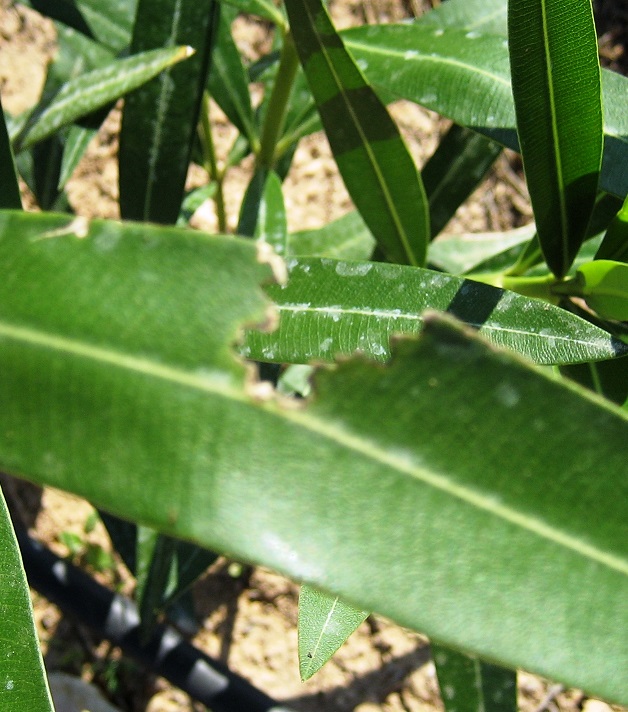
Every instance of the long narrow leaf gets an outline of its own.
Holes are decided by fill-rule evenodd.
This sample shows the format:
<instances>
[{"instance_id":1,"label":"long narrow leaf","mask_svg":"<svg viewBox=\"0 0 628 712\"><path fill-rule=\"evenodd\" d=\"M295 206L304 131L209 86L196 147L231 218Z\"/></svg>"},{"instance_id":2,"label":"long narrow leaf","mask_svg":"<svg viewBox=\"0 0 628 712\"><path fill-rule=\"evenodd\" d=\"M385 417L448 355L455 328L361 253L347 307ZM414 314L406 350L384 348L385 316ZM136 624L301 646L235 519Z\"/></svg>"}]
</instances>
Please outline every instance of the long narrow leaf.
<instances>
[{"instance_id":1,"label":"long narrow leaf","mask_svg":"<svg viewBox=\"0 0 628 712\"><path fill-rule=\"evenodd\" d=\"M288 239L288 253L292 256L312 256L327 257L339 259L367 260L371 257L375 246L374 238L358 212L353 211L319 228L299 231L291 234Z\"/></svg>"},{"instance_id":2,"label":"long narrow leaf","mask_svg":"<svg viewBox=\"0 0 628 712\"><path fill-rule=\"evenodd\" d=\"M26 3L42 14L49 17L74 29L88 37L94 39L115 53L119 53L126 48L129 44L137 0L26 0Z\"/></svg>"},{"instance_id":3,"label":"long narrow leaf","mask_svg":"<svg viewBox=\"0 0 628 712\"><path fill-rule=\"evenodd\" d=\"M17 150L23 150L48 137L64 126L103 107L149 80L171 65L190 57L190 47L174 47L168 49L151 51L113 62L109 65L83 75L65 84L50 104L27 128L17 139Z\"/></svg>"},{"instance_id":4,"label":"long narrow leaf","mask_svg":"<svg viewBox=\"0 0 628 712\"><path fill-rule=\"evenodd\" d=\"M196 53L189 61L163 73L128 96L125 101L120 136L119 166L120 209L123 218L168 224L176 222L181 206L192 149L196 138L202 94L206 85L210 56L219 16L218 0L200 0L182 3L178 0L139 0L131 48L136 52L182 44L192 47Z\"/></svg>"},{"instance_id":5,"label":"long narrow leaf","mask_svg":"<svg viewBox=\"0 0 628 712\"><path fill-rule=\"evenodd\" d=\"M476 657L467 655L432 643L431 650L439 684L442 701L447 712L517 712L517 676L516 671L503 668L480 660Z\"/></svg>"},{"instance_id":6,"label":"long narrow leaf","mask_svg":"<svg viewBox=\"0 0 628 712\"><path fill-rule=\"evenodd\" d=\"M268 293L278 306L280 317L279 329L271 333L249 332L242 353L259 360L277 362L305 363L313 359L331 360L337 355L360 351L377 360L384 361L390 358L389 338L395 333L414 334L420 332L426 308L447 311L475 327L495 344L508 347L541 364L554 364L606 359L626 352L626 346L601 329L558 307L469 280L423 269L369 262L349 262L326 259L301 258L289 260L289 280L285 286L269 285Z\"/></svg>"},{"instance_id":7,"label":"long narrow leaf","mask_svg":"<svg viewBox=\"0 0 628 712\"><path fill-rule=\"evenodd\" d=\"M44 668L32 614L30 595L15 535L1 488L0 491L0 617L3 629L0 639L0 708L4 710L31 710L35 712L54 712L45 675Z\"/></svg>"},{"instance_id":8,"label":"long narrow leaf","mask_svg":"<svg viewBox=\"0 0 628 712\"><path fill-rule=\"evenodd\" d=\"M428 254L428 262L437 268L456 275L464 274L500 254L530 242L536 233L534 223L502 232L470 233L458 235L449 235L431 242Z\"/></svg>"},{"instance_id":9,"label":"long narrow leaf","mask_svg":"<svg viewBox=\"0 0 628 712\"><path fill-rule=\"evenodd\" d=\"M429 204L430 216L431 238L436 237L454 215L456 211L482 180L502 150L501 146L495 142L470 130L454 124L440 141L435 152L426 163L421 172Z\"/></svg>"},{"instance_id":10,"label":"long narrow leaf","mask_svg":"<svg viewBox=\"0 0 628 712\"><path fill-rule=\"evenodd\" d=\"M289 0L286 5L297 49L342 177L353 200L383 251L391 261L419 265L424 264L429 232L429 219L426 195L420 177L394 123L345 48L320 0Z\"/></svg>"},{"instance_id":11,"label":"long narrow leaf","mask_svg":"<svg viewBox=\"0 0 628 712\"><path fill-rule=\"evenodd\" d=\"M623 675L628 666L624 630L616 623L625 616L628 570L625 461L628 456L628 414L574 386L567 386L452 324L432 316L420 339L399 342L389 366L356 358L317 373L314 398L302 405L275 400L266 385L252 382L230 348L244 325L263 320L266 307L259 284L271 275L258 261L254 242L153 227L18 212L0 215L0 258L10 278L0 281L0 468L81 494L104 509L247 561L260 562L365 609L377 611L446 645L461 648L510 667L521 667L613 700L627 701Z\"/></svg>"},{"instance_id":12,"label":"long narrow leaf","mask_svg":"<svg viewBox=\"0 0 628 712\"><path fill-rule=\"evenodd\" d=\"M258 217L254 235L257 240L269 244L278 255L285 256L287 251L287 221L281 182L278 176L274 171L270 171L266 177L262 199L259 206Z\"/></svg>"},{"instance_id":13,"label":"long narrow leaf","mask_svg":"<svg viewBox=\"0 0 628 712\"><path fill-rule=\"evenodd\" d=\"M559 278L567 273L583 241L596 199L603 151L603 127L599 60L591 0L573 0L568 5L562 0L509 0L509 49L518 136L541 248L549 266Z\"/></svg>"},{"instance_id":14,"label":"long narrow leaf","mask_svg":"<svg viewBox=\"0 0 628 712\"><path fill-rule=\"evenodd\" d=\"M259 16L280 27L285 27L285 19L282 13L274 4L271 0L225 0L230 5L242 12Z\"/></svg>"},{"instance_id":15,"label":"long narrow leaf","mask_svg":"<svg viewBox=\"0 0 628 712\"><path fill-rule=\"evenodd\" d=\"M231 25L236 13L235 9L221 3L220 12L220 20L216 44L213 51L210 71L208 77L208 89L210 94L233 124L248 140L251 145L255 146L258 140L248 83L248 77L243 65L241 56L232 37Z\"/></svg>"},{"instance_id":16,"label":"long narrow leaf","mask_svg":"<svg viewBox=\"0 0 628 712\"><path fill-rule=\"evenodd\" d=\"M305 681L313 676L334 654L367 617L368 612L356 608L342 601L336 596L331 596L305 585L300 588L299 601L298 636L299 667L301 679Z\"/></svg>"},{"instance_id":17,"label":"long narrow leaf","mask_svg":"<svg viewBox=\"0 0 628 712\"><path fill-rule=\"evenodd\" d=\"M455 27L469 31L479 32L507 36L507 0L448 0L420 18L419 21L424 24L428 23L437 27Z\"/></svg>"},{"instance_id":18,"label":"long narrow leaf","mask_svg":"<svg viewBox=\"0 0 628 712\"><path fill-rule=\"evenodd\" d=\"M21 209L22 205L14 158L10 143L1 103L0 104L0 209Z\"/></svg>"},{"instance_id":19,"label":"long narrow leaf","mask_svg":"<svg viewBox=\"0 0 628 712\"><path fill-rule=\"evenodd\" d=\"M450 27L444 28L418 22L413 24L383 25L344 30L341 35L348 49L364 69L366 76L378 93L389 98L391 94L414 101L459 123L485 134L514 150L519 149L515 127L515 115L510 78L507 40L503 37ZM602 72L605 142L601 189L622 197L628 193L628 79L605 68Z\"/></svg>"}]
</instances>

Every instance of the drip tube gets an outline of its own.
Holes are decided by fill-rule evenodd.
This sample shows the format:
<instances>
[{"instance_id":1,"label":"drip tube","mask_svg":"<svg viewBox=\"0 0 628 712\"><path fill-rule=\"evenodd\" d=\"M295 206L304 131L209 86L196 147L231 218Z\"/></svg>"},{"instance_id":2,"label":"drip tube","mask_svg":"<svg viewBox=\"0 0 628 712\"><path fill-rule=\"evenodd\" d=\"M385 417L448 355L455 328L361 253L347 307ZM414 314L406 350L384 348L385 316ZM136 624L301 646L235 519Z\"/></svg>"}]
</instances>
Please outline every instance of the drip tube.
<instances>
[{"instance_id":1,"label":"drip tube","mask_svg":"<svg viewBox=\"0 0 628 712\"><path fill-rule=\"evenodd\" d=\"M187 641L171 626L158 625L148 641L141 641L139 630L139 616L136 606L130 599L110 591L77 567L57 556L40 543L32 539L22 526L17 525L16 532L28 581L32 587L67 614L85 624L100 636L120 647L124 653L157 675L162 676L196 700L211 708L212 712L294 712L280 705L220 662L211 658Z\"/></svg>"}]
</instances>

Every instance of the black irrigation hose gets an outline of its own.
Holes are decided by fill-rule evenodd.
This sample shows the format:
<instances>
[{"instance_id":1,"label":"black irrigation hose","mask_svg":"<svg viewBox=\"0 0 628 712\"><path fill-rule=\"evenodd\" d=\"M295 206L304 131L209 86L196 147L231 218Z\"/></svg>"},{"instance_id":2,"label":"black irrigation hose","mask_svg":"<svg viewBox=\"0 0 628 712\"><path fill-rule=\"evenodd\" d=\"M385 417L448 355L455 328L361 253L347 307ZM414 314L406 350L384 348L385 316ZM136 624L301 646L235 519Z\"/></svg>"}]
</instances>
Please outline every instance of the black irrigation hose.
<instances>
[{"instance_id":1,"label":"black irrigation hose","mask_svg":"<svg viewBox=\"0 0 628 712\"><path fill-rule=\"evenodd\" d=\"M170 626L158 626L148 642L141 642L139 632L139 617L135 604L130 600L107 589L78 568L54 554L41 544L32 539L21 526L16 526L16 532L28 580L31 586L69 615L79 620L100 635L121 648L125 653L156 674L165 678L214 712L291 712L289 708L283 707L218 661L212 659L186 641Z\"/></svg>"}]
</instances>

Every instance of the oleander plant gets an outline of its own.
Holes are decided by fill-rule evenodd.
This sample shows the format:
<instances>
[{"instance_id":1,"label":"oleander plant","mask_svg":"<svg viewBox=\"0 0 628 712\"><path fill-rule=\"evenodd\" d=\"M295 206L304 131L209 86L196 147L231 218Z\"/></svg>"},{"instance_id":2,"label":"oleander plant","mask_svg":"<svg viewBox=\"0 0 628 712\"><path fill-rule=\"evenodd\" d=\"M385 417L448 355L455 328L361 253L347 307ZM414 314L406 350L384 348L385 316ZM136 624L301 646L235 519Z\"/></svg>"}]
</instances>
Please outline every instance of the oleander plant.
<instances>
[{"instance_id":1,"label":"oleander plant","mask_svg":"<svg viewBox=\"0 0 628 712\"><path fill-rule=\"evenodd\" d=\"M59 46L37 105L0 123L0 471L75 493L99 507L115 541L135 546L138 604L148 628L171 597L204 571L213 552L272 568L301 583L298 663L304 680L318 671L371 611L427 635L447 709L515 710L516 670L527 670L615 703L628 703L626 629L628 588L628 78L600 67L591 0L446 0L414 21L336 30L323 0L30 0L26 4L55 21ZM18 712L52 711L17 541L4 502L0 511L0 707ZM281 187L300 139L323 129L356 210L316 230L289 233ZM437 238L506 147L520 152L535 221L524 229ZM119 221L88 218L69 203L64 187L108 113L121 96L124 100L119 138ZM453 122L420 172L386 107L398 98L416 102ZM232 23L241 12L261 18L273 39L268 54L246 63L233 40ZM255 162L234 235L227 234L224 174L251 155ZM225 165L218 165L209 102L217 103L238 132ZM214 202L220 235L190 228L190 215L208 198ZM208 184L186 193L186 178L191 162L208 170ZM17 175L30 187L41 211L23 211ZM194 561L176 581L182 559Z\"/></svg>"}]
</instances>

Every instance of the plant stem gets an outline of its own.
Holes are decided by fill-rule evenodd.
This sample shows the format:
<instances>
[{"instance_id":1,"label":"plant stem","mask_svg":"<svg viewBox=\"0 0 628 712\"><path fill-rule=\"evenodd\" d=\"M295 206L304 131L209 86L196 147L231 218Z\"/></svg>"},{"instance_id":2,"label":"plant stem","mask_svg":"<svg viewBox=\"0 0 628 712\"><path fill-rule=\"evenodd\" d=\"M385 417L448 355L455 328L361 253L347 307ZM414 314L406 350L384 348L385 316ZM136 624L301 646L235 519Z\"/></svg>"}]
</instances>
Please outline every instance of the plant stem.
<instances>
[{"instance_id":1,"label":"plant stem","mask_svg":"<svg viewBox=\"0 0 628 712\"><path fill-rule=\"evenodd\" d=\"M277 74L269 102L262 130L260 151L257 157L257 163L259 167L272 169L276 159L276 146L283 130L289 101L299 63L295 45L291 33L287 31L285 35Z\"/></svg>"},{"instance_id":2,"label":"plant stem","mask_svg":"<svg viewBox=\"0 0 628 712\"><path fill-rule=\"evenodd\" d=\"M227 233L227 225L224 196L223 187L223 174L218 168L210 121L210 109L209 96L207 91L203 92L199 132L202 151L204 168L208 172L210 179L216 182L217 189L214 199L219 233Z\"/></svg>"},{"instance_id":3,"label":"plant stem","mask_svg":"<svg viewBox=\"0 0 628 712\"><path fill-rule=\"evenodd\" d=\"M485 274L475 274L467 275L468 278L500 288L510 290L525 296L531 297L540 298L553 303L557 302L553 287L557 284L556 278L552 274L534 277L528 276L513 276L501 273L487 273Z\"/></svg>"}]
</instances>

